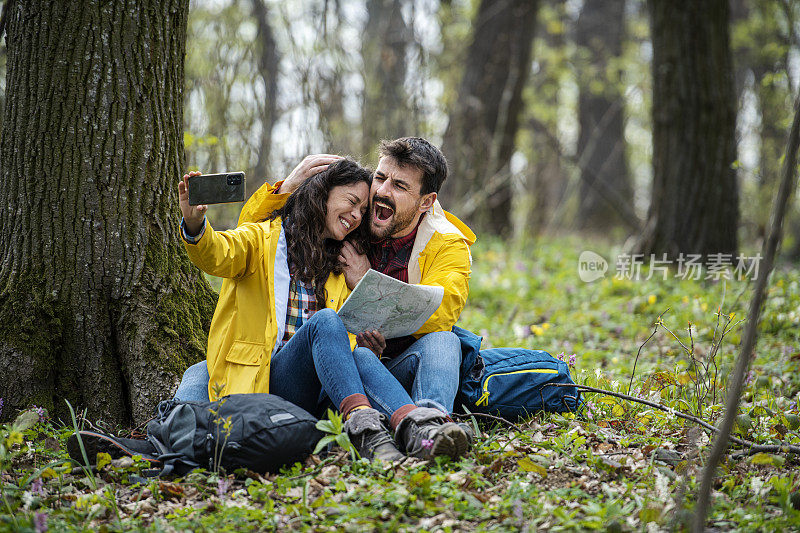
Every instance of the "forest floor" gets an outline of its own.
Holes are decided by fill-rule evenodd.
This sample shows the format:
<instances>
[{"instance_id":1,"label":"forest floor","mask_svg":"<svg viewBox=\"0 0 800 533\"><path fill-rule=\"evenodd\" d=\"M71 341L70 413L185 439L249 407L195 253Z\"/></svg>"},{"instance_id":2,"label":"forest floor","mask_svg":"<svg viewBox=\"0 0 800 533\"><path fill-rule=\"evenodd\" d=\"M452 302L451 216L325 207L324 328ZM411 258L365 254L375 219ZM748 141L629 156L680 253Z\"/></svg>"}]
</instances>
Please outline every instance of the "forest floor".
<instances>
[{"instance_id":1,"label":"forest floor","mask_svg":"<svg viewBox=\"0 0 800 533\"><path fill-rule=\"evenodd\" d=\"M92 472L67 462L65 443L73 425L45 417L20 434L7 424L0 433L1 484L0 530L232 530L267 529L456 531L461 530L561 530L654 531L671 530L690 514L710 436L694 424L660 410L605 395L588 393L585 416L540 414L518 423L518 428L483 423L474 449L460 461L410 462L391 468L351 459L343 450L322 459L314 456L275 475L229 474L198 471L179 479L138 481L143 462L117 459ZM578 383L637 396L715 422L722 414L727 375L736 356L752 285L740 280L688 280L671 271L640 280L615 279L616 260L611 260L605 277L586 284L578 277L578 255L587 247L611 259L613 251L574 238L554 238L518 246L484 240L475 247L470 299L459 324L484 336L484 347L516 346L543 349L574 364L572 373ZM737 428L737 436L763 444L800 443L800 270L781 265L773 276ZM796 455L763 453L735 456L735 445L720 467L708 523L711 530L780 531L800 529L800 463Z\"/></svg>"}]
</instances>

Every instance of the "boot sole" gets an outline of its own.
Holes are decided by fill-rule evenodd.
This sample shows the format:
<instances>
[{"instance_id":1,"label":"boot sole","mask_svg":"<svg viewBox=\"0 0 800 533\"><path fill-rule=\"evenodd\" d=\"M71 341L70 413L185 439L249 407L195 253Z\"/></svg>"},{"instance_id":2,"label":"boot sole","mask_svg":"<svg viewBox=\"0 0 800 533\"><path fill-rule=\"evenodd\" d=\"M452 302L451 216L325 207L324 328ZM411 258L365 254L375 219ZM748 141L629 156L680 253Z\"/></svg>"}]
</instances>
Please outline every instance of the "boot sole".
<instances>
[{"instance_id":1,"label":"boot sole","mask_svg":"<svg viewBox=\"0 0 800 533\"><path fill-rule=\"evenodd\" d=\"M446 423L435 437L434 442L431 448L431 457L447 455L456 460L467 452L470 446L468 437L464 430L454 423Z\"/></svg>"},{"instance_id":2,"label":"boot sole","mask_svg":"<svg viewBox=\"0 0 800 533\"><path fill-rule=\"evenodd\" d=\"M91 464L97 464L97 453L108 453L114 460L126 456L141 455L143 459L154 465L160 465L161 462L142 453L131 449L125 446L108 436L101 434L88 431L80 431L80 437L88 459ZM66 444L69 456L80 464L84 464L84 459L81 450L77 435L73 433L68 439Z\"/></svg>"}]
</instances>

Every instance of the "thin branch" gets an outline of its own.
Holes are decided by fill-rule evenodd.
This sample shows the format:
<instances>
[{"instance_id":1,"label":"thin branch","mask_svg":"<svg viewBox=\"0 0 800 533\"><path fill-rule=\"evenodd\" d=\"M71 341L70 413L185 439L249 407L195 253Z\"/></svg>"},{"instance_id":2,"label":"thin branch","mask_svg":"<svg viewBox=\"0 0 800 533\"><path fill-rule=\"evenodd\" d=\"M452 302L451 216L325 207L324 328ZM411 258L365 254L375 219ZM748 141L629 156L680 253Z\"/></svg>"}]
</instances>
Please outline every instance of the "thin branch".
<instances>
[{"instance_id":1,"label":"thin branch","mask_svg":"<svg viewBox=\"0 0 800 533\"><path fill-rule=\"evenodd\" d=\"M550 383L543 386L546 387L550 386L559 387L571 387L580 392L591 392L608 395L629 401L643 404L660 410L692 422L712 432L719 433L721 430L704 420L700 418L664 405L644 399L625 394L583 385L561 384ZM755 450L753 453L762 452L777 452L792 453L800 455L800 446L783 443L776 445L760 445L748 440L733 436L729 436L730 440L742 446Z\"/></svg>"},{"instance_id":2,"label":"thin branch","mask_svg":"<svg viewBox=\"0 0 800 533\"><path fill-rule=\"evenodd\" d=\"M717 467L727 447L729 438L740 403L745 379L756 344L758 324L766 294L769 276L773 268L776 252L782 237L782 227L788 204L793 192L796 179L797 163L797 152L800 145L800 93L795 101L795 113L788 140L784 161L783 176L774 203L769 235L762 248L762 256L765 264L757 279L748 314L748 319L734 371L730 379L725 413L719 435L715 440L704 469L691 528L694 532L703 532L710 505L711 491Z\"/></svg>"},{"instance_id":3,"label":"thin branch","mask_svg":"<svg viewBox=\"0 0 800 533\"><path fill-rule=\"evenodd\" d=\"M476 417L488 419L501 422L512 428L519 433L524 433L524 430L519 426L515 424L504 418L498 416L482 413L471 413L463 414L451 413L451 417L462 419L467 419L474 416Z\"/></svg>"},{"instance_id":4,"label":"thin branch","mask_svg":"<svg viewBox=\"0 0 800 533\"><path fill-rule=\"evenodd\" d=\"M655 323L655 327L653 331L649 337L642 343L638 349L631 375L627 392L630 393L631 388L633 379L635 374L636 366L642 350L647 343L654 337L657 332L661 317L670 309L668 308L663 312L659 315Z\"/></svg>"}]
</instances>

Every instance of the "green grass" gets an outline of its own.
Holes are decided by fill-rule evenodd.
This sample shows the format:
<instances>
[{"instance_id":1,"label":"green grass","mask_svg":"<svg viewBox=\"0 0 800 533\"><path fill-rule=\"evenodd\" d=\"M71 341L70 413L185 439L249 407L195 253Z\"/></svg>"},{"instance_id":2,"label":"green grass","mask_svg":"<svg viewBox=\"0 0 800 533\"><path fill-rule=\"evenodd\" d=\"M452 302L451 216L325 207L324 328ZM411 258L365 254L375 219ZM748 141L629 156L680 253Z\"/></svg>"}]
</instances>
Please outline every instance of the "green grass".
<instances>
[{"instance_id":1,"label":"green grass","mask_svg":"<svg viewBox=\"0 0 800 533\"><path fill-rule=\"evenodd\" d=\"M178 480L132 484L141 465L112 462L96 475L97 490L82 470L60 465L46 472L40 485L19 487L38 468L67 456L62 444L71 430L47 419L24 431L23 443L10 447L3 468L4 502L0 502L0 529L33 529L35 516L45 517L51 530L181 530L306 529L359 531L384 530L517 530L521 528L578 531L592 529L631 531L666 529L692 509L696 481L710 437L689 423L657 410L605 396L587 394L588 416L538 415L523 423L522 434L503 426L486 426L473 451L458 462L411 463L392 470L350 459L344 451L322 465L316 457L272 476L234 476L227 491L216 475L202 471ZM721 415L726 377L737 354L751 289L746 282L688 281L674 277L635 281L614 279L613 260L605 278L588 284L579 280L577 267L579 252L589 248L610 259L617 251L573 238L555 238L514 246L484 239L475 246L470 299L459 324L484 336L484 347L519 346L577 355L573 374L577 382L626 393L638 350L655 329L656 333L641 349L630 393L715 421ZM800 385L800 270L782 265L773 276L742 411L737 435L761 443L800 442L796 421ZM781 531L800 528L800 479L797 456L761 454L740 459L727 458L721 466L708 525L720 530ZM707 364L714 353L718 378L711 384L695 366ZM695 363L671 332L695 355Z\"/></svg>"}]
</instances>

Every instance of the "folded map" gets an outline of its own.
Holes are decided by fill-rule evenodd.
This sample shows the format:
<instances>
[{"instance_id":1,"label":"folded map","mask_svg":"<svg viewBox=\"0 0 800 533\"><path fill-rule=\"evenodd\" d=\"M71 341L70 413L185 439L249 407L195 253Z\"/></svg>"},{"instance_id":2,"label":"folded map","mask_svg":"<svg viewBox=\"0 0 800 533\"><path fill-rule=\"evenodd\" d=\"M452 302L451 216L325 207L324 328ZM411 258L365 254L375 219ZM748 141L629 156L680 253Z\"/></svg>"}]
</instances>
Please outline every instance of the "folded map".
<instances>
[{"instance_id":1,"label":"folded map","mask_svg":"<svg viewBox=\"0 0 800 533\"><path fill-rule=\"evenodd\" d=\"M371 269L361 279L338 312L347 330L351 333L357 334L367 330L377 329L386 338L393 338L412 334L418 330L438 308L442 301L444 289L439 286L415 285L406 283Z\"/></svg>"}]
</instances>

